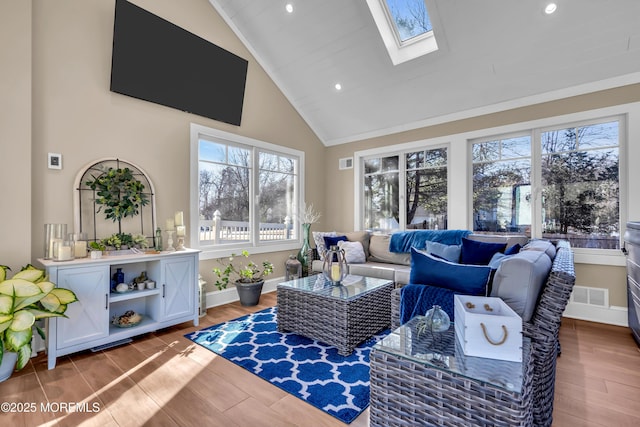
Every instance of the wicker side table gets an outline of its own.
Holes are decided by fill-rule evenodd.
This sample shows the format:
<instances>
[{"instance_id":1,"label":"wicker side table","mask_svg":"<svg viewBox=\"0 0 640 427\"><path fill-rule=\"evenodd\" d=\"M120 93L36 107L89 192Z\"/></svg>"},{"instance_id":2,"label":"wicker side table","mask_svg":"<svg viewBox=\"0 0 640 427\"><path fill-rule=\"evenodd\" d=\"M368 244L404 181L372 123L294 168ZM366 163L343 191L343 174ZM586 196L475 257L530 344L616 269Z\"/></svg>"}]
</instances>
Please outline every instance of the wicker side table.
<instances>
[{"instance_id":1,"label":"wicker side table","mask_svg":"<svg viewBox=\"0 0 640 427\"><path fill-rule=\"evenodd\" d=\"M455 350L455 331L450 334L453 339L447 351L439 352L437 357L424 348L418 350L415 341L411 342L411 333L406 333L411 326L411 321L397 330L375 346L370 355L371 373L370 426L400 426L404 427L427 426L533 426L532 399L533 363L529 339L524 338L523 346L523 362L508 362L479 358L468 358ZM390 347L383 344L390 339L395 341ZM508 378L516 373L513 384Z\"/></svg>"},{"instance_id":2,"label":"wicker side table","mask_svg":"<svg viewBox=\"0 0 640 427\"><path fill-rule=\"evenodd\" d=\"M337 347L340 355L349 355L358 344L384 329L389 327L391 304L391 292L394 286L392 281L358 276L348 276L342 285L336 286L327 281L322 274L279 284L277 288L278 322L278 330L293 332Z\"/></svg>"}]
</instances>

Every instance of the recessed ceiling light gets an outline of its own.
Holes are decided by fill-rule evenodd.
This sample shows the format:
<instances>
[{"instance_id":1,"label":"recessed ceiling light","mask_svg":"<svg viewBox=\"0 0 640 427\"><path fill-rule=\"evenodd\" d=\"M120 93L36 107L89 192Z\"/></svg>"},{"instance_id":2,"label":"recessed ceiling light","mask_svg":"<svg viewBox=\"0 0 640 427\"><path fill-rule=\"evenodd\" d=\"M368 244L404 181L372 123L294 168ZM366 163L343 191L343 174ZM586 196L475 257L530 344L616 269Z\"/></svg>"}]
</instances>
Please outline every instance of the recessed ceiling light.
<instances>
[{"instance_id":1,"label":"recessed ceiling light","mask_svg":"<svg viewBox=\"0 0 640 427\"><path fill-rule=\"evenodd\" d=\"M554 13L557 9L557 4L555 3L550 3L548 4L547 4L544 10L546 14L550 14Z\"/></svg>"},{"instance_id":2,"label":"recessed ceiling light","mask_svg":"<svg viewBox=\"0 0 640 427\"><path fill-rule=\"evenodd\" d=\"M340 91L342 90L342 85L340 83L336 83L334 86L335 90Z\"/></svg>"},{"instance_id":3,"label":"recessed ceiling light","mask_svg":"<svg viewBox=\"0 0 640 427\"><path fill-rule=\"evenodd\" d=\"M288 13L292 13L293 11L293 5L292 3L288 3L285 5L285 9Z\"/></svg>"}]
</instances>

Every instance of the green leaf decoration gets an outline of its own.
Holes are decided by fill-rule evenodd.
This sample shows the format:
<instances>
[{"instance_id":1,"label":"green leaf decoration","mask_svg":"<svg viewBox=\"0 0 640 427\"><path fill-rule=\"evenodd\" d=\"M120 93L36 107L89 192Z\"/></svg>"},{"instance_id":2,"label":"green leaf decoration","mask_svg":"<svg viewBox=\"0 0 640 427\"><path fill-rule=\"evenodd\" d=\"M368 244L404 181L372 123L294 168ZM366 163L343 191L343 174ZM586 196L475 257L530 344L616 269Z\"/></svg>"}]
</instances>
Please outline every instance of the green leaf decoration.
<instances>
[{"instance_id":1,"label":"green leaf decoration","mask_svg":"<svg viewBox=\"0 0 640 427\"><path fill-rule=\"evenodd\" d=\"M145 206L149 201L146 194L144 193L145 187L140 181L136 179L132 172L129 168L109 168L105 173L85 183L90 188L95 191L95 202L99 207L97 212L103 211L106 219L110 219L114 222L119 222L124 218L138 215L140 207Z\"/></svg>"}]
</instances>

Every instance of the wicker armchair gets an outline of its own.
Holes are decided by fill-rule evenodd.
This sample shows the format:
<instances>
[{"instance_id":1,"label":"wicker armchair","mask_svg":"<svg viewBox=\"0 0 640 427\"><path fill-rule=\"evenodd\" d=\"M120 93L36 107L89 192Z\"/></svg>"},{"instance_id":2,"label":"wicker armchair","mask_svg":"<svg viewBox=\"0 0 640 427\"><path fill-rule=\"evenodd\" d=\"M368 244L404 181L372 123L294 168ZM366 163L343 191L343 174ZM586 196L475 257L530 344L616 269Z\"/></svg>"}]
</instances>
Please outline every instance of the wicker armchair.
<instances>
[{"instance_id":1,"label":"wicker armchair","mask_svg":"<svg viewBox=\"0 0 640 427\"><path fill-rule=\"evenodd\" d=\"M531 339L534 362L533 404L534 426L551 426L552 419L556 365L556 361L560 348L558 337L562 314L568 302L575 280L573 254L568 242L561 241L556 244L557 252L548 278L539 298L538 304L531 320L523 325L523 333ZM401 288L397 288L392 292L391 311L391 328L394 329L400 326L400 308Z\"/></svg>"}]
</instances>

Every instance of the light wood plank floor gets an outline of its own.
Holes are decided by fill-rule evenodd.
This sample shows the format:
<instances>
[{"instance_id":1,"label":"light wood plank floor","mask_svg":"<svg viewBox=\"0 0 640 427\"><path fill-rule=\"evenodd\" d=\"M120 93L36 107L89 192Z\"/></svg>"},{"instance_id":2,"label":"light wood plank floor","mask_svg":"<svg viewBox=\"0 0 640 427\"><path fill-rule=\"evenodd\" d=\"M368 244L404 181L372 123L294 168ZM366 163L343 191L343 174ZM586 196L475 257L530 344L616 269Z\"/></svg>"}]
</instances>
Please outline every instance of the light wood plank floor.
<instances>
[{"instance_id":1,"label":"light wood plank floor","mask_svg":"<svg viewBox=\"0 0 640 427\"><path fill-rule=\"evenodd\" d=\"M264 294L258 307L245 308L236 303L209 309L199 328L187 323L138 338L131 344L96 353L86 352L59 359L56 369L49 371L43 353L33 359L27 368L0 384L0 401L28 405L22 413L0 413L0 421L3 426L205 426L243 427L280 426L346 426L336 419L286 393L183 337L185 333L274 305L276 301L275 293ZM569 319L565 319L561 329L562 355L558 360L554 426L640 426L640 353L627 328L617 327ZM58 404L84 401L94 412L66 413ZM368 426L368 409L350 425L356 427ZM48 411L41 411L48 402L52 403Z\"/></svg>"}]
</instances>

